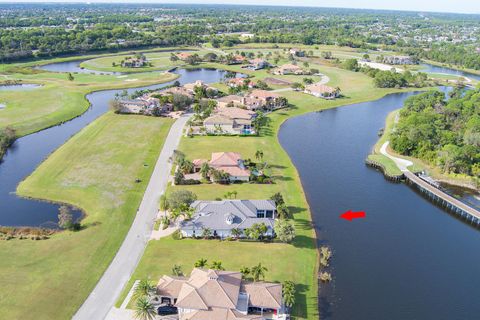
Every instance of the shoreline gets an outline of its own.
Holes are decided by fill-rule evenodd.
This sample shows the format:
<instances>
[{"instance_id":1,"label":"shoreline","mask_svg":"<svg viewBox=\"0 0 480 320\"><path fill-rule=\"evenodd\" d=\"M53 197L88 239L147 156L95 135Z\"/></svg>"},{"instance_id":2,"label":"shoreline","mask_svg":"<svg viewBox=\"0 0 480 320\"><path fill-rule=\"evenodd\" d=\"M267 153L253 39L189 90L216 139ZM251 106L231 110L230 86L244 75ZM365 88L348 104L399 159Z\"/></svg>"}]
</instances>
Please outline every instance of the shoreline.
<instances>
[{"instance_id":1,"label":"shoreline","mask_svg":"<svg viewBox=\"0 0 480 320\"><path fill-rule=\"evenodd\" d=\"M414 163L409 167L412 172L426 171L432 178L441 183L447 184L457 188L463 189L468 192L472 193L480 194L479 188L474 185L470 177L466 182L465 179L452 177L439 172L437 167L431 165L426 163L421 159L402 155L397 153L388 145L388 152L396 157L408 160ZM394 119L401 108L393 111L386 117L384 131L382 135L375 144L372 150L372 153L368 155L366 162L375 162L375 158L382 167L382 172L386 178L391 177L397 177L399 176L398 172L395 172L391 167L387 165L391 160L381 154L379 150L382 144L388 139L394 123Z\"/></svg>"}]
</instances>

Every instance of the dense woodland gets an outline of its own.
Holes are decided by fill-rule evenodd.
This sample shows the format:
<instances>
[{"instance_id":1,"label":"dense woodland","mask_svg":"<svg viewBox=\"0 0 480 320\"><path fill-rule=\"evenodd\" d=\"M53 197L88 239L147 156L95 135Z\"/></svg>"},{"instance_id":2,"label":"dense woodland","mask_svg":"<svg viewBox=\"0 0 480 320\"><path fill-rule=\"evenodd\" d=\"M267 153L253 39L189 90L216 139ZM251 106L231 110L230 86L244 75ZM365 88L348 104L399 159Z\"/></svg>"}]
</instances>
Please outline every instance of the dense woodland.
<instances>
[{"instance_id":1,"label":"dense woodland","mask_svg":"<svg viewBox=\"0 0 480 320\"><path fill-rule=\"evenodd\" d=\"M461 173L480 178L480 90L466 90L456 89L450 94L451 98L447 100L443 93L435 91L425 93L408 98L400 112L400 117L392 136L392 147L399 153L420 158L432 164L437 165L445 172Z\"/></svg>"},{"instance_id":2,"label":"dense woodland","mask_svg":"<svg viewBox=\"0 0 480 320\"><path fill-rule=\"evenodd\" d=\"M480 21L477 15L468 15L435 13L421 14L410 12L324 8L211 5L121 4L25 4L0 4L0 60L5 62L22 59L103 50L115 51L119 49L179 45L194 45L209 42L216 46L231 46L240 42L266 43L331 44L356 48L380 50L395 50L420 57L480 70L480 55L477 51L479 45ZM251 33L252 37L240 37L240 33Z\"/></svg>"}]
</instances>

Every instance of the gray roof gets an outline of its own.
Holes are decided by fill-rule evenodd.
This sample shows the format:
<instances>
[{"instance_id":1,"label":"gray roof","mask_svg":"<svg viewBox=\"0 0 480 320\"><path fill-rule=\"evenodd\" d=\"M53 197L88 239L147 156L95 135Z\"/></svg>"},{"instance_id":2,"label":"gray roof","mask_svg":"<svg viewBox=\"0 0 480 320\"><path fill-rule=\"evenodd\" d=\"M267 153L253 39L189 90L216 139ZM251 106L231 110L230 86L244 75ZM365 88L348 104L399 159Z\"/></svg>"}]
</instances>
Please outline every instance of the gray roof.
<instances>
[{"instance_id":1,"label":"gray roof","mask_svg":"<svg viewBox=\"0 0 480 320\"><path fill-rule=\"evenodd\" d=\"M275 202L271 200L224 200L222 201L196 201L191 205L195 210L195 214L192 220L181 222L181 228L185 230L200 230L205 227L215 230L223 230L237 228L243 229L251 227L255 223L264 223L269 227L274 228L274 218L257 218L257 210L276 210Z\"/></svg>"}]
</instances>

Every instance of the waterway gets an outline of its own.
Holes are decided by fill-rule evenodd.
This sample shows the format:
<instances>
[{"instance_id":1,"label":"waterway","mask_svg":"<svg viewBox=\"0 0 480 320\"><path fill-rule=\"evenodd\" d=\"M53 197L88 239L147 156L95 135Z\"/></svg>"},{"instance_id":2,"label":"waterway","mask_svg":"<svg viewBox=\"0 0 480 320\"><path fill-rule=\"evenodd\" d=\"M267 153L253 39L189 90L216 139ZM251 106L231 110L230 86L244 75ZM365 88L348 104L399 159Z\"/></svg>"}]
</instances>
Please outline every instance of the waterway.
<instances>
[{"instance_id":1,"label":"waterway","mask_svg":"<svg viewBox=\"0 0 480 320\"><path fill-rule=\"evenodd\" d=\"M364 164L365 159L378 139L377 130L383 127L387 114L403 105L403 101L414 93L400 93L390 95L378 100L305 115L290 119L282 126L279 135L280 140L299 172L311 210L318 239L318 245L328 245L333 249L334 255L329 270L335 279L330 283L320 285L319 307L321 311L321 319L347 320L356 319L382 320L429 319L478 319L480 310L478 299L480 292L480 280L475 275L480 265L480 256L477 252L480 242L479 231L434 205L406 185L387 182L382 174ZM339 218L340 214L350 209L355 211L366 210L366 219L347 221Z\"/></svg>"},{"instance_id":2,"label":"waterway","mask_svg":"<svg viewBox=\"0 0 480 320\"><path fill-rule=\"evenodd\" d=\"M0 226L30 226L55 227L57 222L58 204L21 198L15 194L16 187L23 179L33 172L38 165L73 135L108 110L108 101L114 97L115 93L120 93L124 90L109 90L92 93L87 96L91 106L84 114L68 122L18 139L8 151L0 165ZM188 70L180 69L176 71L181 77L177 80L182 84L201 80L207 83L219 82L223 77L225 72L221 70L209 69ZM54 69L58 72L75 72L79 62L75 63L61 63L57 65L51 64L44 67L50 71ZM173 83L172 82L138 88L126 89L130 93L142 89L157 89ZM74 214L78 217L82 214L77 209Z\"/></svg>"},{"instance_id":3,"label":"waterway","mask_svg":"<svg viewBox=\"0 0 480 320\"><path fill-rule=\"evenodd\" d=\"M431 73L448 74L464 77L479 81L480 81L480 75L474 74L459 70L455 70L450 68L438 66L433 65L425 63L420 64L422 67L421 72Z\"/></svg>"}]
</instances>

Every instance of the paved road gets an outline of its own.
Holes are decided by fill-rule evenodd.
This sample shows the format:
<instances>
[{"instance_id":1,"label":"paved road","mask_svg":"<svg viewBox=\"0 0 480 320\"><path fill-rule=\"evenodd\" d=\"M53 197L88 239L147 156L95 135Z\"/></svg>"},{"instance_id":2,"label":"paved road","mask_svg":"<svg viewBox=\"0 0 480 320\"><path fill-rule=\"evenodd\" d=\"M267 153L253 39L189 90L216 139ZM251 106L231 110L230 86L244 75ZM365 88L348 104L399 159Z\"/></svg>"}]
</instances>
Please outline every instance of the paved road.
<instances>
[{"instance_id":1,"label":"paved road","mask_svg":"<svg viewBox=\"0 0 480 320\"><path fill-rule=\"evenodd\" d=\"M381 146L380 151L381 153L395 162L395 163L402 172L409 172L408 167L412 165L414 163L408 160L396 157L388 153L387 148L389 144L389 141L387 141Z\"/></svg>"},{"instance_id":2,"label":"paved road","mask_svg":"<svg viewBox=\"0 0 480 320\"><path fill-rule=\"evenodd\" d=\"M158 209L158 202L161 195L164 191L166 187L171 168L171 164L168 161L173 152L178 146L185 124L190 116L186 114L177 120L172 126L156 164L138 211L133 223L122 245L111 263L94 289L72 319L79 320L91 320L104 319L109 311L114 305L121 292L133 273L143 253L152 231L154 222Z\"/></svg>"}]
</instances>

